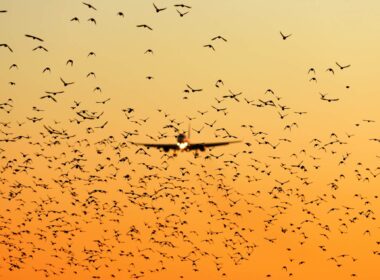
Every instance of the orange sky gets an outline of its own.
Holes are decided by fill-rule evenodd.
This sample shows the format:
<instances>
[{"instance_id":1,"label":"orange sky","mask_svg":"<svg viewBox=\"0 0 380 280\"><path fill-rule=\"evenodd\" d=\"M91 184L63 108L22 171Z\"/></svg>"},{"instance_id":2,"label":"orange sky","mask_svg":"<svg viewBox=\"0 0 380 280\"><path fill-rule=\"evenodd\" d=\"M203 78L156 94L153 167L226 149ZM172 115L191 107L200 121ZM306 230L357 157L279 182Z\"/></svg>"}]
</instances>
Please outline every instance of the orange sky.
<instances>
[{"instance_id":1,"label":"orange sky","mask_svg":"<svg viewBox=\"0 0 380 280\"><path fill-rule=\"evenodd\" d=\"M155 1L155 7L165 9L157 13L152 1L41 1L19 1L3 0L0 4L0 117L0 257L0 279L134 279L379 279L376 268L380 254L378 212L380 153L378 80L380 3L374 0L361 2L351 0L323 1L184 1L188 7L173 6L181 2ZM185 132L190 124L192 142L243 140L239 143L205 151L196 159L192 152L174 153L144 148L145 154L128 141L163 143L174 143L177 132L165 126L172 125ZM187 94L188 86L203 91ZM227 97L232 93L241 93L237 100ZM82 119L83 114L93 115L94 119ZM280 32L291 36L283 41ZM147 24L152 30L136 25ZM61 79L74 84L65 86ZM31 39L26 34L42 39Z\"/></svg>"}]
</instances>

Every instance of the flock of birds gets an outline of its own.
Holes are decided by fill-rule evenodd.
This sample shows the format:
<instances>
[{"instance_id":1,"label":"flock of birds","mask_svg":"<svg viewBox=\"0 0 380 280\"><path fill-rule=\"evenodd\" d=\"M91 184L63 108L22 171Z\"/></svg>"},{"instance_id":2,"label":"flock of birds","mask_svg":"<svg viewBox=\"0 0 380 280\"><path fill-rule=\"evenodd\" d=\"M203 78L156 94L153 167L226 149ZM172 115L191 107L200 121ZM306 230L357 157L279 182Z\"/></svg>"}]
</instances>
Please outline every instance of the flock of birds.
<instances>
[{"instance_id":1,"label":"flock of birds","mask_svg":"<svg viewBox=\"0 0 380 280\"><path fill-rule=\"evenodd\" d=\"M315 274L321 265L341 279L361 278L360 267L380 261L379 224L377 220L380 166L359 161L351 148L358 134L339 131L313 138L302 146L291 144L297 139L293 132L302 126L302 119L311 112L293 109L275 90L268 88L256 99L251 99L245 92L230 90L224 78L209 83L219 94L209 102L206 110L195 110L193 114L175 118L160 105L154 113L144 115L144 108L126 107L110 113L122 115L125 129L108 135L109 118L108 105L117 106L110 95L95 83L92 100L82 100L69 94L80 81L55 73L54 65L48 65L41 70L41 75L56 75L53 90L49 85L39 97L34 97L30 112L23 118L14 118L18 100L11 95L0 94L0 202L0 275L10 276L21 271L53 279L76 276L80 279L140 278L151 279L194 279L198 274L217 279L232 279L234 269L258 262L256 256L266 256L266 262L276 261L266 255L266 250L278 255L278 262L267 268L253 268L254 279L305 279L304 270ZM191 132L197 136L207 132L219 139L238 139L242 133L249 136L240 144L233 147L210 149L194 159L185 154L178 157L129 143L133 139L147 138L151 141L170 141L190 122L195 124ZM232 114L237 114L235 107L273 112L282 127L279 138L247 121L234 128L220 126ZM318 82L317 73L332 75L344 74L352 66L335 61L325 69L305 69L305 77L312 84ZM93 3L78 1L78 8L87 8L94 14L89 19L71 16L66 24L98 23L96 15L102 12ZM47 39L39 35L21 34L36 45L30 51L48 53ZM5 81L3 76L0 82L13 89L18 87L17 72L24 65L15 62L6 66L13 80ZM59 104L64 97L71 102L61 119L51 120L52 105ZM193 94L204 94L204 88L185 83L181 91L184 105ZM319 107L340 101L341 97L319 92L320 98L313 99ZM17 46L1 41L0 58L8 57L17 52ZM174 9L180 17L191 16L192 8L189 4L175 4ZM216 35L202 47L215 51L215 42L228 43L224 35ZM375 125L376 120L365 119L352 123L352 128ZM349 247L348 236L363 243L363 251ZM278 35L280 45L297 37L281 31ZM98 82L95 68L85 75L86 83ZM170 8L153 3L151 13L169 12ZM163 122L157 133L142 133L147 130L155 130L152 119ZM64 59L65 68L74 69L77 63L72 59ZM136 27L156 32L155 27L139 23ZM89 51L86 59L96 59L101 54ZM0 17L11 16L11 10L0 10ZM369 137L367 143L380 142L380 138ZM147 55L154 55L154 48L141 51ZM125 18L126 12L117 11L114 16ZM313 257L307 256L306 251L313 251ZM154 78L146 75L147 83Z\"/></svg>"}]
</instances>

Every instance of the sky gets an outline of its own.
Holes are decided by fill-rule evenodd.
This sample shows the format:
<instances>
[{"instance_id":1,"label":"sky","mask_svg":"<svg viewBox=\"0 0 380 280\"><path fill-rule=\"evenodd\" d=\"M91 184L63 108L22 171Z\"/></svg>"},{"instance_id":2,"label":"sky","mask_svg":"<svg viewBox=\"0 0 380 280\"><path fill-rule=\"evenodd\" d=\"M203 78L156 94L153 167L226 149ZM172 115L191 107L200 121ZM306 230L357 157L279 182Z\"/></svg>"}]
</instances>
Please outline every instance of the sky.
<instances>
[{"instance_id":1,"label":"sky","mask_svg":"<svg viewBox=\"0 0 380 280\"><path fill-rule=\"evenodd\" d=\"M380 3L374 0L298 1L248 0L234 1L151 1L87 0L20 1L0 0L0 9L0 212L0 279L73 279L267 279L319 279L323 277L338 279L376 279L380 276L376 269L380 254L378 211L380 155L378 76ZM205 150L196 157L192 151L173 153L130 143L176 143L177 133L186 132L190 125L190 143L236 141L241 142Z\"/></svg>"}]
</instances>

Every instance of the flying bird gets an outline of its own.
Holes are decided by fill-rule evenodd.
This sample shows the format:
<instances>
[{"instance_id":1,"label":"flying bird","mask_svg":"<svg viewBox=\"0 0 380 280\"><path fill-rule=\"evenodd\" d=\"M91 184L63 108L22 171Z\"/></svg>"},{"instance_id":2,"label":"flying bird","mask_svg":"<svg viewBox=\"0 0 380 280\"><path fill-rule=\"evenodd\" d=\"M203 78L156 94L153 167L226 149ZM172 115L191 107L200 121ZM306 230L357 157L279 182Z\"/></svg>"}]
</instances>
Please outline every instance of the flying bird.
<instances>
[{"instance_id":1,"label":"flying bird","mask_svg":"<svg viewBox=\"0 0 380 280\"><path fill-rule=\"evenodd\" d=\"M167 9L166 7L162 8L158 8L153 2L153 5L155 9L156 13L158 13Z\"/></svg>"},{"instance_id":2,"label":"flying bird","mask_svg":"<svg viewBox=\"0 0 380 280\"><path fill-rule=\"evenodd\" d=\"M228 40L223 37L219 35L217 36L212 38L211 40L213 41L218 39L223 41L226 42L228 42L226 41Z\"/></svg>"},{"instance_id":3,"label":"flying bird","mask_svg":"<svg viewBox=\"0 0 380 280\"><path fill-rule=\"evenodd\" d=\"M312 67L308 70L308 74L313 73L315 76L316 73L315 68Z\"/></svg>"},{"instance_id":4,"label":"flying bird","mask_svg":"<svg viewBox=\"0 0 380 280\"><path fill-rule=\"evenodd\" d=\"M191 7L185 4L175 4L174 7L178 7L183 8L191 9Z\"/></svg>"},{"instance_id":5,"label":"flying bird","mask_svg":"<svg viewBox=\"0 0 380 280\"><path fill-rule=\"evenodd\" d=\"M74 62L72 61L74 60L71 59L67 60L66 65L69 65L69 63L72 68Z\"/></svg>"},{"instance_id":6,"label":"flying bird","mask_svg":"<svg viewBox=\"0 0 380 280\"><path fill-rule=\"evenodd\" d=\"M96 26L97 22L95 18L94 18L90 18L87 20L95 24Z\"/></svg>"},{"instance_id":7,"label":"flying bird","mask_svg":"<svg viewBox=\"0 0 380 280\"><path fill-rule=\"evenodd\" d=\"M153 29L149 26L145 24L140 24L135 26L139 28L144 28L152 31Z\"/></svg>"},{"instance_id":8,"label":"flying bird","mask_svg":"<svg viewBox=\"0 0 380 280\"><path fill-rule=\"evenodd\" d=\"M44 46L40 45L41 46L38 46L32 49L32 51L41 50L46 51L44 52L48 52L48 51Z\"/></svg>"},{"instance_id":9,"label":"flying bird","mask_svg":"<svg viewBox=\"0 0 380 280\"><path fill-rule=\"evenodd\" d=\"M195 89L190 86L191 85L186 84L187 88L190 90L192 90L190 91L194 93L196 92L200 92L204 89L198 88L200 89Z\"/></svg>"},{"instance_id":10,"label":"flying bird","mask_svg":"<svg viewBox=\"0 0 380 280\"><path fill-rule=\"evenodd\" d=\"M78 17L74 17L69 20L71 21L73 21L71 22L75 21L79 23L80 21Z\"/></svg>"},{"instance_id":11,"label":"flying bird","mask_svg":"<svg viewBox=\"0 0 380 280\"><path fill-rule=\"evenodd\" d=\"M12 48L7 44L3 43L1 45L0 43L0 47L5 47L6 48L11 52L13 52Z\"/></svg>"},{"instance_id":12,"label":"flying bird","mask_svg":"<svg viewBox=\"0 0 380 280\"><path fill-rule=\"evenodd\" d=\"M215 49L211 44L207 44L202 47L204 47L212 49L214 52L215 50Z\"/></svg>"},{"instance_id":13,"label":"flying bird","mask_svg":"<svg viewBox=\"0 0 380 280\"><path fill-rule=\"evenodd\" d=\"M66 87L70 85L74 84L74 82L66 82L60 77L61 82L63 83L64 87Z\"/></svg>"},{"instance_id":14,"label":"flying bird","mask_svg":"<svg viewBox=\"0 0 380 280\"><path fill-rule=\"evenodd\" d=\"M92 9L96 11L98 10L93 6L93 5L88 3L82 2L82 3L90 9Z\"/></svg>"},{"instance_id":15,"label":"flying bird","mask_svg":"<svg viewBox=\"0 0 380 280\"><path fill-rule=\"evenodd\" d=\"M25 37L30 38L34 40L41 41L39 42L44 42L44 40L38 37L33 35L25 34Z\"/></svg>"},{"instance_id":16,"label":"flying bird","mask_svg":"<svg viewBox=\"0 0 380 280\"><path fill-rule=\"evenodd\" d=\"M343 65L345 66L340 65L337 61L336 64L341 70L345 70L344 69L349 67L352 65L348 64L350 65Z\"/></svg>"},{"instance_id":17,"label":"flying bird","mask_svg":"<svg viewBox=\"0 0 380 280\"><path fill-rule=\"evenodd\" d=\"M186 12L182 12L177 9L176 10L180 17L182 17L189 13L188 11Z\"/></svg>"},{"instance_id":18,"label":"flying bird","mask_svg":"<svg viewBox=\"0 0 380 280\"><path fill-rule=\"evenodd\" d=\"M283 40L285 40L291 36L292 36L292 34L284 35L280 30L280 34Z\"/></svg>"}]
</instances>

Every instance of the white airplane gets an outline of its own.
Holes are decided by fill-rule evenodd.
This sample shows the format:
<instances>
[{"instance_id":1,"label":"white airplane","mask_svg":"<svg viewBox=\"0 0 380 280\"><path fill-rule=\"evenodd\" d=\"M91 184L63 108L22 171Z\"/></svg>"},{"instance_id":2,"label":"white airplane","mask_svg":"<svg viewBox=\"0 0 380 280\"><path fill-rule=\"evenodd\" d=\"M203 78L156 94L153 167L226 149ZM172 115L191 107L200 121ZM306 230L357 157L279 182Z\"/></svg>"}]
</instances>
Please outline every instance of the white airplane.
<instances>
[{"instance_id":1,"label":"white airplane","mask_svg":"<svg viewBox=\"0 0 380 280\"><path fill-rule=\"evenodd\" d=\"M195 156L198 156L198 151L205 151L206 148L210 148L218 146L228 145L229 144L241 142L241 140L232 141L218 142L206 142L190 143L190 125L189 127L188 134L184 133L181 133L176 137L177 143L173 144L169 144L163 143L164 144L156 143L143 143L129 142L136 145L141 145L149 148L153 147L164 151L165 152L172 150L175 152L178 151L195 151ZM173 154L176 155L176 153Z\"/></svg>"}]
</instances>

